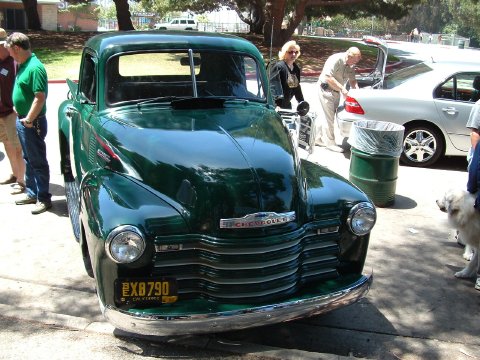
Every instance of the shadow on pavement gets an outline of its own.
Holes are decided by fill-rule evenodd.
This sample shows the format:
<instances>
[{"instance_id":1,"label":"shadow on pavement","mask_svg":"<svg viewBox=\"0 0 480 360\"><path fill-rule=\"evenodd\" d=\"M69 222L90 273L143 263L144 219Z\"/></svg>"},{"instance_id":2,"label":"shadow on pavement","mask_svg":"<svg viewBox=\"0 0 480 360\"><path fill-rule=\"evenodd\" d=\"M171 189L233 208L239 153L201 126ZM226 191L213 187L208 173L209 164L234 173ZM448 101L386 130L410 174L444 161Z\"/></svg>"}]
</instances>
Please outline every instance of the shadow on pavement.
<instances>
[{"instance_id":1,"label":"shadow on pavement","mask_svg":"<svg viewBox=\"0 0 480 360\"><path fill-rule=\"evenodd\" d=\"M404 210L416 208L418 204L415 200L411 199L411 198L396 194L395 195L395 201L393 205L388 207L389 209L393 209Z\"/></svg>"}]
</instances>

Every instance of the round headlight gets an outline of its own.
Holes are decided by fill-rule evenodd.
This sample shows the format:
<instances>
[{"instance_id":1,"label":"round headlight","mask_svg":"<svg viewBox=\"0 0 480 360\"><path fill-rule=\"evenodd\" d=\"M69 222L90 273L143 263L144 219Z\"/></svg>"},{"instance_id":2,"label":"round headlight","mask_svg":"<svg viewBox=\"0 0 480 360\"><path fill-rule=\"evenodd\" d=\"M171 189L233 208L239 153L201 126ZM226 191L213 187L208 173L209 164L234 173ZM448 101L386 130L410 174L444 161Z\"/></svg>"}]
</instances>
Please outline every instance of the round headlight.
<instances>
[{"instance_id":1,"label":"round headlight","mask_svg":"<svg viewBox=\"0 0 480 360\"><path fill-rule=\"evenodd\" d=\"M370 232L375 224L376 220L376 211L374 206L370 203L366 202L362 202L355 205L350 211L347 222L352 233L356 235L361 236L366 234Z\"/></svg>"},{"instance_id":2,"label":"round headlight","mask_svg":"<svg viewBox=\"0 0 480 360\"><path fill-rule=\"evenodd\" d=\"M139 229L133 226L124 225L112 230L108 236L105 244L106 252L111 259L115 262L124 264L133 262L140 258L145 249L145 241L143 236Z\"/></svg>"}]
</instances>

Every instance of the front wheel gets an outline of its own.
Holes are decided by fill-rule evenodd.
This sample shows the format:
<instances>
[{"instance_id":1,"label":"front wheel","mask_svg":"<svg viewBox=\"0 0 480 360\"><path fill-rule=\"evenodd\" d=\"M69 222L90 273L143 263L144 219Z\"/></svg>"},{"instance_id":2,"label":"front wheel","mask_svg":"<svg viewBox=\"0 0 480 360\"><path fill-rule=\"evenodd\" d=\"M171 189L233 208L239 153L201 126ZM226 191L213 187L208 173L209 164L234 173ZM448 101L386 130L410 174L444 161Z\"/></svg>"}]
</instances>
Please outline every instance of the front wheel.
<instances>
[{"instance_id":1,"label":"front wheel","mask_svg":"<svg viewBox=\"0 0 480 360\"><path fill-rule=\"evenodd\" d=\"M403 144L403 150L400 159L403 164L415 167L428 167L434 164L443 154L445 145L440 132L435 128L425 125L426 126L419 125L421 126L407 127L406 126Z\"/></svg>"}]
</instances>

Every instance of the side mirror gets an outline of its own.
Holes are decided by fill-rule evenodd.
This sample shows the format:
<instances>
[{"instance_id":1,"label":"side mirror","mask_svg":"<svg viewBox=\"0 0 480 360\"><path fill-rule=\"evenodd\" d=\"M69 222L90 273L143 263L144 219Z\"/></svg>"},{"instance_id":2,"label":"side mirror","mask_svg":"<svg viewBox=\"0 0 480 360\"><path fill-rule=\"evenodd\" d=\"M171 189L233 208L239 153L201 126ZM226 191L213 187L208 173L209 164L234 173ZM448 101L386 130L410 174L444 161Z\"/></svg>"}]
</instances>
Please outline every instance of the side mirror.
<instances>
[{"instance_id":1,"label":"side mirror","mask_svg":"<svg viewBox=\"0 0 480 360\"><path fill-rule=\"evenodd\" d=\"M301 116L305 116L309 111L310 107L308 102L304 101L301 101L297 106L297 110L296 108L297 113Z\"/></svg>"}]
</instances>

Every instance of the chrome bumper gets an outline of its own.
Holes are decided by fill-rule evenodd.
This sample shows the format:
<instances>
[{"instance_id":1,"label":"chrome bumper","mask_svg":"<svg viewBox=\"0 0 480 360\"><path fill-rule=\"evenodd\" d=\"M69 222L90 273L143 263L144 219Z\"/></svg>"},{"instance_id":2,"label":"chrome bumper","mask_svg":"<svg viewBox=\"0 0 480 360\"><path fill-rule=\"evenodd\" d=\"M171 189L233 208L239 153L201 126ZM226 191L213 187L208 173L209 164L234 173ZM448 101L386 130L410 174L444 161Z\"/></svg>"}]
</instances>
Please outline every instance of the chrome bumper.
<instances>
[{"instance_id":1,"label":"chrome bumper","mask_svg":"<svg viewBox=\"0 0 480 360\"><path fill-rule=\"evenodd\" d=\"M226 312L171 316L135 314L118 309L110 305L106 306L101 305L105 317L115 328L134 333L146 335L165 336L185 334L194 334L220 332L236 330L259 326L263 326L321 314L337 309L356 302L367 294L373 280L373 275L369 274L361 277L358 281L347 288L337 292L317 297L239 310Z\"/></svg>"}]
</instances>

